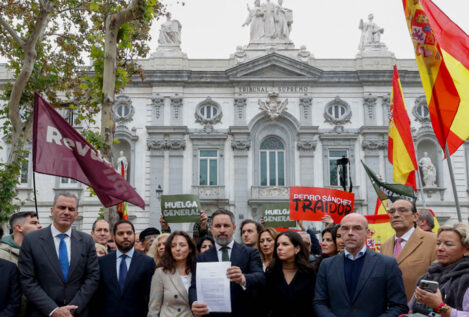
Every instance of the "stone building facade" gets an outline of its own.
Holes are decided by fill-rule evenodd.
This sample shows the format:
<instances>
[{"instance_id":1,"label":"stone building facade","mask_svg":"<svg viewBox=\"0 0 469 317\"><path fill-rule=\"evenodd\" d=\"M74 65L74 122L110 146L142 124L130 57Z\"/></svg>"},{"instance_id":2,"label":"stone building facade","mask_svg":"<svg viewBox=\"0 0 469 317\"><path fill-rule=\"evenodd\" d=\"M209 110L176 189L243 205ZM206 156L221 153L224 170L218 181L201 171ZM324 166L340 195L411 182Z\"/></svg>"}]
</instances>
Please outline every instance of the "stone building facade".
<instances>
[{"instance_id":1,"label":"stone building facade","mask_svg":"<svg viewBox=\"0 0 469 317\"><path fill-rule=\"evenodd\" d=\"M260 219L262 204L287 201L290 186L310 186L339 188L337 162L344 155L350 159L349 173L355 195L356 212L369 215L375 211L376 195L361 164L360 159L386 180L392 182L392 167L387 160L388 117L393 65L397 63L412 128L418 161L426 151L437 170L435 186L424 186L426 206L436 212L441 222L457 220L448 168L431 127L428 111L415 60L396 59L383 43L362 43L355 59L317 59L304 47L296 48L288 38L275 40L253 41L245 47L238 47L235 53L227 59L192 59L182 52L178 43L160 43L150 57L140 62L145 71L145 81L135 78L117 98L115 109L117 126L116 138L121 142L114 147L114 158L124 155L128 162L128 180L147 203L145 210L129 205L129 214L139 231L151 224L159 227L160 202L157 192L160 188L163 194L199 194L203 207L211 211L221 206L234 211L239 222L247 218ZM55 191L65 189L75 192L81 199L80 216L76 227L88 231L101 206L95 197L90 197L85 186L67 179L43 175L36 175L41 222L50 223L49 210ZM468 169L469 145L465 144L452 156L459 199L462 206L463 218L467 219L469 203L468 194L469 184ZM23 171L18 195L23 202L24 210L33 208L32 196L31 163ZM0 80L6 80L8 74L0 64ZM187 230L191 228L190 224L174 226ZM423 206L420 197L417 205Z\"/></svg>"}]
</instances>

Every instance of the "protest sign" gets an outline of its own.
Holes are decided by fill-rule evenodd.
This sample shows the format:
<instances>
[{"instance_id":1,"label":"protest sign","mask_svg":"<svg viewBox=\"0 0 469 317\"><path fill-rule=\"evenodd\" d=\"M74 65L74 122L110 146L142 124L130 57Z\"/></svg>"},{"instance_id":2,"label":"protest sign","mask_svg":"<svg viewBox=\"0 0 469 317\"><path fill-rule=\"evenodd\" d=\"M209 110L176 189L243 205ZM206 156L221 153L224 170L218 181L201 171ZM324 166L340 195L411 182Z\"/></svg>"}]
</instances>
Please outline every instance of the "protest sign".
<instances>
[{"instance_id":1,"label":"protest sign","mask_svg":"<svg viewBox=\"0 0 469 317\"><path fill-rule=\"evenodd\" d=\"M161 206L162 214L167 223L183 223L198 222L200 219L200 210L201 208L200 203L199 196L195 195L161 195Z\"/></svg>"},{"instance_id":2,"label":"protest sign","mask_svg":"<svg viewBox=\"0 0 469 317\"><path fill-rule=\"evenodd\" d=\"M354 194L349 192L326 188L310 187L290 187L290 219L295 220L305 220L320 221L323 216L330 215L334 222L335 223L339 223L344 216L353 212L354 202Z\"/></svg>"},{"instance_id":3,"label":"protest sign","mask_svg":"<svg viewBox=\"0 0 469 317\"><path fill-rule=\"evenodd\" d=\"M290 219L290 213L289 204L287 201L286 203L268 204L263 205L264 227L278 227L287 228L296 226L296 222Z\"/></svg>"}]
</instances>

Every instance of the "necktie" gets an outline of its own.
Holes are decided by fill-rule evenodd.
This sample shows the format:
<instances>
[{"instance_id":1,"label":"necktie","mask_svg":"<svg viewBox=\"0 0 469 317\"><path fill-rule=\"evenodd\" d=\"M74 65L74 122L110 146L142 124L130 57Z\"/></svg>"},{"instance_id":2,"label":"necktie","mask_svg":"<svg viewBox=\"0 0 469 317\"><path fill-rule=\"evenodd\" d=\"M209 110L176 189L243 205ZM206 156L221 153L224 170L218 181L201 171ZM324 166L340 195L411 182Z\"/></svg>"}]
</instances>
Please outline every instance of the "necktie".
<instances>
[{"instance_id":1,"label":"necktie","mask_svg":"<svg viewBox=\"0 0 469 317\"><path fill-rule=\"evenodd\" d=\"M229 254L228 255L228 250L229 248L225 246L221 248L222 254L222 260L223 262L228 261L230 261Z\"/></svg>"},{"instance_id":2,"label":"necktie","mask_svg":"<svg viewBox=\"0 0 469 317\"><path fill-rule=\"evenodd\" d=\"M123 254L119 257L121 257L121 260L119 272L119 283L121 291L124 289L126 277L127 275L127 270L126 257L128 257L124 254Z\"/></svg>"},{"instance_id":3,"label":"necktie","mask_svg":"<svg viewBox=\"0 0 469 317\"><path fill-rule=\"evenodd\" d=\"M64 281L67 281L68 276L69 266L68 253L66 244L64 240L65 237L67 237L67 234L62 233L57 236L60 238L59 251L59 261L62 272L63 273Z\"/></svg>"},{"instance_id":4,"label":"necktie","mask_svg":"<svg viewBox=\"0 0 469 317\"><path fill-rule=\"evenodd\" d=\"M401 243L405 240L401 238L398 238L396 241L396 243L394 253L394 257L397 258L401 252L402 251L402 247Z\"/></svg>"}]
</instances>

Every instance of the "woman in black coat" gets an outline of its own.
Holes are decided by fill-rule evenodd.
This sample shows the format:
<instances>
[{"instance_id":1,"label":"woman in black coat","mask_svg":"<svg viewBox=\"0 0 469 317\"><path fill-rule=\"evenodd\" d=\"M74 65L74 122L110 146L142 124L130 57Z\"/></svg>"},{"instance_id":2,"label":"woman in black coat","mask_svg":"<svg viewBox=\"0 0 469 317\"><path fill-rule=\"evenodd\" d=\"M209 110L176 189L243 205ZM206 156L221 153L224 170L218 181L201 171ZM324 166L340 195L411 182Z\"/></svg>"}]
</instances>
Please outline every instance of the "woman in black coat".
<instances>
[{"instance_id":1,"label":"woman in black coat","mask_svg":"<svg viewBox=\"0 0 469 317\"><path fill-rule=\"evenodd\" d=\"M273 260L266 271L266 288L264 294L264 304L266 308L266 315L272 317L286 317L315 316L312 305L314 297L315 280L316 276L312 267L309 262L309 257L307 249L300 235L293 231L286 231L279 234L275 240L275 247Z\"/></svg>"}]
</instances>

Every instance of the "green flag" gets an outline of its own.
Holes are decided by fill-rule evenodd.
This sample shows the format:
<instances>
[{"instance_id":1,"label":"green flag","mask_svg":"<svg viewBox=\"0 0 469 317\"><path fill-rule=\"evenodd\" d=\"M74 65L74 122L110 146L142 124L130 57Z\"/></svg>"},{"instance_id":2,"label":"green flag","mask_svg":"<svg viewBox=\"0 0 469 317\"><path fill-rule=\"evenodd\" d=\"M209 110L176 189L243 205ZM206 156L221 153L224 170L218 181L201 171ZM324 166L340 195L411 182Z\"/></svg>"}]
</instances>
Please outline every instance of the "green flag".
<instances>
[{"instance_id":1,"label":"green flag","mask_svg":"<svg viewBox=\"0 0 469 317\"><path fill-rule=\"evenodd\" d=\"M200 219L200 211L201 207L199 197L198 195L161 195L161 208L164 219L169 223L185 223L198 222Z\"/></svg>"},{"instance_id":2,"label":"green flag","mask_svg":"<svg viewBox=\"0 0 469 317\"><path fill-rule=\"evenodd\" d=\"M381 181L365 163L361 161L380 200L383 201L387 199L391 200L393 202L400 199L403 199L411 201L415 201L417 198L412 187L399 184L394 184L388 183Z\"/></svg>"}]
</instances>

